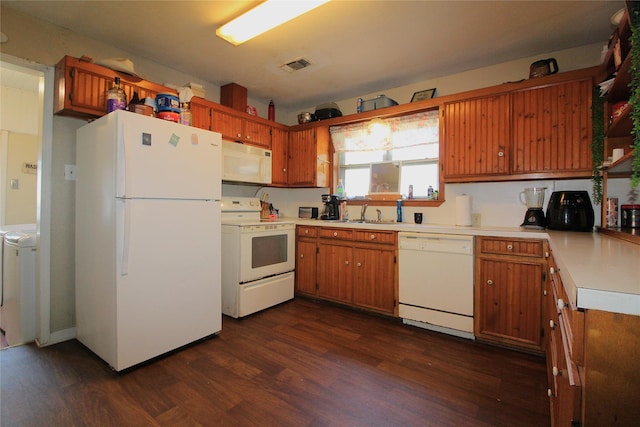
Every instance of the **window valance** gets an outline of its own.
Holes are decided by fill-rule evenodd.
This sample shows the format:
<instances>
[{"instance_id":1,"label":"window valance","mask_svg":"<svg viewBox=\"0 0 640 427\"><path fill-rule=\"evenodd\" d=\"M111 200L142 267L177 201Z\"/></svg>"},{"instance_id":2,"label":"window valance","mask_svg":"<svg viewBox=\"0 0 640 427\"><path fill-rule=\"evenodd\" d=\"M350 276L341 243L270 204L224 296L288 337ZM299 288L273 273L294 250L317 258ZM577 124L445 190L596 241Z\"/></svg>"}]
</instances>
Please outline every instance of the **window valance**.
<instances>
[{"instance_id":1,"label":"window valance","mask_svg":"<svg viewBox=\"0 0 640 427\"><path fill-rule=\"evenodd\" d=\"M355 151L368 151L387 150L439 143L439 116L438 109L404 116L383 119L375 119L365 122L330 127L331 136L336 152Z\"/></svg>"}]
</instances>

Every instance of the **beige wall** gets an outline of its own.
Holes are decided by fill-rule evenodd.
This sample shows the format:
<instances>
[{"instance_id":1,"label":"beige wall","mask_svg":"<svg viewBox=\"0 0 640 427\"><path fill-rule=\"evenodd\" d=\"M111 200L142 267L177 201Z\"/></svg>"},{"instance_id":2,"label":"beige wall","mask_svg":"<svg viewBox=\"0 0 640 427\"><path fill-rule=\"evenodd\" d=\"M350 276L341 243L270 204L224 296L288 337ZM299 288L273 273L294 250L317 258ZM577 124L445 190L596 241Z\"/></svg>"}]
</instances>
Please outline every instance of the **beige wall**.
<instances>
[{"instance_id":1,"label":"beige wall","mask_svg":"<svg viewBox=\"0 0 640 427\"><path fill-rule=\"evenodd\" d=\"M30 172L25 172L24 163L37 164L40 148L40 140L38 136L9 132L7 144L7 161L5 195L5 224L23 224L36 222L36 202L37 180L37 169ZM19 188L11 189L11 180L18 180Z\"/></svg>"},{"instance_id":2,"label":"beige wall","mask_svg":"<svg viewBox=\"0 0 640 427\"><path fill-rule=\"evenodd\" d=\"M208 99L219 100L219 87L207 82L197 80L185 73L150 62L133 54L80 36L63 29L2 7L1 12L1 30L9 36L9 42L1 46L4 53L48 65L54 65L66 54L74 56L88 55L95 58L126 57L134 60L136 71L147 79L155 82L183 84L190 81L204 84ZM63 179L64 164L75 164L75 130L85 123L80 120L55 116L53 122L53 149L51 281L51 332L73 327L75 323L74 304L74 184ZM527 77L529 64L537 57L497 65L452 76L429 79L410 85L398 88L382 88L374 94L362 94L363 99L383 93L402 103L408 102L413 92L432 87L438 88L438 94L453 93ZM578 49L548 54L557 58L562 71L597 64L601 45L593 45ZM349 98L338 102L344 114L355 113L355 98ZM296 123L297 111L287 111L281 117L289 117L288 124ZM316 190L308 190L313 194L309 199L316 200ZM313 111L314 106L310 106L308 110ZM304 190L290 190L299 192Z\"/></svg>"}]
</instances>

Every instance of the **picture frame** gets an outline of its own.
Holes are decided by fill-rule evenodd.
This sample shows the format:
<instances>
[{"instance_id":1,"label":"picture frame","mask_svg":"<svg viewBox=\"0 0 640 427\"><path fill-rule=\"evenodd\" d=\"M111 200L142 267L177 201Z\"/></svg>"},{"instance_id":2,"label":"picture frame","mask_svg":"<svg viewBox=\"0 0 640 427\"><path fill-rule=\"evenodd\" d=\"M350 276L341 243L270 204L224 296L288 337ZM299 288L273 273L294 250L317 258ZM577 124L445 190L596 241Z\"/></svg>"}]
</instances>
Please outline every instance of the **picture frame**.
<instances>
[{"instance_id":1,"label":"picture frame","mask_svg":"<svg viewBox=\"0 0 640 427\"><path fill-rule=\"evenodd\" d=\"M433 88L429 89L416 92L413 95L410 102L415 102L433 98L435 94L436 90L436 88Z\"/></svg>"}]
</instances>

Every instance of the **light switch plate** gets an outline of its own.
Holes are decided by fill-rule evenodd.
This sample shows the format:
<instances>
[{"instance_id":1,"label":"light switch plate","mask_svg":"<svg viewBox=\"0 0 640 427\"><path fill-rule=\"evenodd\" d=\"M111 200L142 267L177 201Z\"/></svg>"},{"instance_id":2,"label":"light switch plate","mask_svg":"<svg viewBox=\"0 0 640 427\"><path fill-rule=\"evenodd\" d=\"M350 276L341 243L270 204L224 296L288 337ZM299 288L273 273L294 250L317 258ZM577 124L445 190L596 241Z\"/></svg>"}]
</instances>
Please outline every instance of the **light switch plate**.
<instances>
[{"instance_id":1,"label":"light switch plate","mask_svg":"<svg viewBox=\"0 0 640 427\"><path fill-rule=\"evenodd\" d=\"M76 165L65 165L64 178L69 181L75 181L76 179Z\"/></svg>"}]
</instances>

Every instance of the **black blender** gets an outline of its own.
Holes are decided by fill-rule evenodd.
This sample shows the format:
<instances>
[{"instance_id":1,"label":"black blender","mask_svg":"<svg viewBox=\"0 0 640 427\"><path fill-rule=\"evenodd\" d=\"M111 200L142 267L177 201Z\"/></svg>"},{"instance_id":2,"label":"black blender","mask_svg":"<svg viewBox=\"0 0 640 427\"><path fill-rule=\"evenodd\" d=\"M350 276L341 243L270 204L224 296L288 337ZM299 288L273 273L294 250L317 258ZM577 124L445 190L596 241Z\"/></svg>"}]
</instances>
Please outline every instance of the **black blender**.
<instances>
[{"instance_id":1,"label":"black blender","mask_svg":"<svg viewBox=\"0 0 640 427\"><path fill-rule=\"evenodd\" d=\"M535 187L531 188L527 188L522 192L520 194L520 201L528 207L525 216L524 221L521 225L521 227L537 229L544 229L547 225L543 209L544 199L546 187Z\"/></svg>"}]
</instances>

